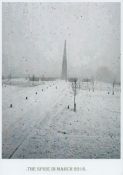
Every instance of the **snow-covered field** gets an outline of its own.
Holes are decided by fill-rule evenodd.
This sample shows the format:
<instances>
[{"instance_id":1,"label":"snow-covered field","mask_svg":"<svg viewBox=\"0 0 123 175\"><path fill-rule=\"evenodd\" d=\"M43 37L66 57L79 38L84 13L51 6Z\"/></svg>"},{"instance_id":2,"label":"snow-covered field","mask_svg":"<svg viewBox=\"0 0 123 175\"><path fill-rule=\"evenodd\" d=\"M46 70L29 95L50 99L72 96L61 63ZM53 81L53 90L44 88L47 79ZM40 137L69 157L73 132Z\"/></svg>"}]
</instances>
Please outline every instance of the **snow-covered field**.
<instances>
[{"instance_id":1,"label":"snow-covered field","mask_svg":"<svg viewBox=\"0 0 123 175\"><path fill-rule=\"evenodd\" d=\"M81 83L80 87L77 90L76 102L77 108L76 112L73 111L73 92L70 82L58 81L41 82L34 84L30 83L28 80L12 81L10 82L3 82L2 96L2 116L3 122L2 145L3 143L2 152L3 158L74 158L82 159L101 158L120 158L120 87L116 85L114 95L112 95L112 85L105 83L96 82L94 85L95 88L93 93L91 84L87 83Z\"/></svg>"}]
</instances>

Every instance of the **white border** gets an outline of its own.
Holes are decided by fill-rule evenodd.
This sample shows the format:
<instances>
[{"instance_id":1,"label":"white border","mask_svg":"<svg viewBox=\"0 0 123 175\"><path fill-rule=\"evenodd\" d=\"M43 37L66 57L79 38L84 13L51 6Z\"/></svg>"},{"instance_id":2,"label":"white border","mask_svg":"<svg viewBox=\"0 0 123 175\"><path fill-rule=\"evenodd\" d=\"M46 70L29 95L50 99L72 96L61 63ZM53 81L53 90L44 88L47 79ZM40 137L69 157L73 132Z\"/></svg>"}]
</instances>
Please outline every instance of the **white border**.
<instances>
[{"instance_id":1,"label":"white border","mask_svg":"<svg viewBox=\"0 0 123 175\"><path fill-rule=\"evenodd\" d=\"M122 2L122 0L2 0L2 2Z\"/></svg>"},{"instance_id":2,"label":"white border","mask_svg":"<svg viewBox=\"0 0 123 175\"><path fill-rule=\"evenodd\" d=\"M1 159L0 162L0 174L5 175L15 175L42 174L52 174L52 175L57 174L68 175L66 174L71 174L98 175L123 175L123 143L122 134L121 137L121 159L70 159L13 159L15 160ZM0 55L0 64L1 64L0 68L1 78L2 76L2 2L121 2L121 31L123 31L123 11L122 13L123 6L123 2L119 0L107 0L109 1L103 0L98 1L94 0L88 0L90 1L84 0L66 0L68 1L62 0L21 0L7 0L9 1L3 0L0 4ZM73 172L42 172L34 171L36 172L29 171L28 172L27 167L48 167L46 166L53 167L71 167L69 166L76 167L85 167L87 171ZM122 66L123 61L122 60L123 48L122 41L122 32L121 35L121 88L122 90L122 85L123 79L122 75L123 71ZM121 133L123 133L123 121L122 117L123 109L122 105L123 103L123 94L121 89ZM1 121L0 123L0 146L2 142L2 123ZM1 120L2 122L2 98L1 98L0 102L0 113ZM2 84L0 87L0 98L1 96L2 97ZM2 153L0 148L0 154ZM1 80L0 78L0 83L2 83Z\"/></svg>"}]
</instances>

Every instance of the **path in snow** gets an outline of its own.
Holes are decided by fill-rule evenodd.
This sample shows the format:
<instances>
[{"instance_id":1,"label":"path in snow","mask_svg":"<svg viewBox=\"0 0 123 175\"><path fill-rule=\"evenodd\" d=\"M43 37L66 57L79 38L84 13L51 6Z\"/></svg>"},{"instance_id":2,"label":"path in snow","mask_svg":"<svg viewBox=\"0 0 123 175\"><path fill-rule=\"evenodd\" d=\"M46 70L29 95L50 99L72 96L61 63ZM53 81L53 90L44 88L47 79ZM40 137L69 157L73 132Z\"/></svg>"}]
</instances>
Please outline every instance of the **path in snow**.
<instances>
[{"instance_id":1,"label":"path in snow","mask_svg":"<svg viewBox=\"0 0 123 175\"><path fill-rule=\"evenodd\" d=\"M44 84L46 91L42 93L41 92L42 85L32 88L28 89L28 95L30 95L31 100L27 106L26 110L23 114L18 112L19 117L15 117L15 112L12 113L16 120L13 119L13 123L9 122L7 124L7 120L3 120L3 158L81 158L79 159L88 158L120 158L120 98L119 94L114 95L107 95L107 93L98 91L94 92L90 92L82 90L78 91L76 102L77 104L77 113L73 112L73 95L70 83L56 82L51 88L49 84L48 90ZM3 113L3 117L7 118L6 117L7 109ZM34 91L39 92L35 98L34 96ZM23 96L24 91L21 92L20 101ZM70 109L66 108L69 104ZM16 113L17 115L18 107ZM18 99L15 100L18 102ZM4 129L4 125L6 126Z\"/></svg>"},{"instance_id":2,"label":"path in snow","mask_svg":"<svg viewBox=\"0 0 123 175\"><path fill-rule=\"evenodd\" d=\"M17 150L23 143L27 138L33 131L33 129L37 127L38 123L43 120L44 120L45 116L46 113L51 110L54 105L57 104L60 99L63 98L65 90L65 86L59 86L57 83L57 88L59 88L59 90L57 90L55 85L43 87L43 92L42 90L42 86L38 86L33 88L34 89L27 89L25 92L23 89L16 92L14 97L14 93L9 95L12 97L9 99L13 105L13 108L8 108L9 104L8 105L6 109L6 111L4 107L3 114L3 158L11 158ZM28 98L28 100L25 100L26 95ZM37 95L35 94L37 91Z\"/></svg>"}]
</instances>

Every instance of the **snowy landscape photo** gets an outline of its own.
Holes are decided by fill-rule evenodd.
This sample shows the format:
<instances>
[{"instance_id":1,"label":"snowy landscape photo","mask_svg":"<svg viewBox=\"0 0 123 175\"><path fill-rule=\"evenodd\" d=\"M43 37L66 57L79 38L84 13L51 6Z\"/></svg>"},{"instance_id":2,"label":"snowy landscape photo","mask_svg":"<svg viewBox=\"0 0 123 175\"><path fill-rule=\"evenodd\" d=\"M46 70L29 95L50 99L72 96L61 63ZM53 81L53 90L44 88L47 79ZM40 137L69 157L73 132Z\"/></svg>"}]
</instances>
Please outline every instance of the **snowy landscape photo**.
<instances>
[{"instance_id":1,"label":"snowy landscape photo","mask_svg":"<svg viewBox=\"0 0 123 175\"><path fill-rule=\"evenodd\" d=\"M120 3L112 2L97 2L93 3L89 2L75 2L71 3L65 2L60 3L54 2L50 3L38 2L33 3L29 2L4 2L2 5L2 158L5 159L120 159L121 155L121 144L120 121L121 117L120 104L121 96L120 65L121 54L120 49Z\"/></svg>"}]
</instances>

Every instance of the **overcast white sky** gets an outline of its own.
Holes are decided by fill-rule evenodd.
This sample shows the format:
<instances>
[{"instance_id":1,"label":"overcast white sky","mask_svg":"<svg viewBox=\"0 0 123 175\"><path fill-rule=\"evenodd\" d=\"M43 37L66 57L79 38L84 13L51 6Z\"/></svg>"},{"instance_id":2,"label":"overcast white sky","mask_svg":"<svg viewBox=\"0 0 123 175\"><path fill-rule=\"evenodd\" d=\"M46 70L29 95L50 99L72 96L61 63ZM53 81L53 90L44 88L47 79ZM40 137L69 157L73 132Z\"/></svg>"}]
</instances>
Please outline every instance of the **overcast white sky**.
<instances>
[{"instance_id":1,"label":"overcast white sky","mask_svg":"<svg viewBox=\"0 0 123 175\"><path fill-rule=\"evenodd\" d=\"M3 74L7 75L11 73L12 75L33 74L40 75L44 74L48 76L60 76L61 72L62 58L63 54L64 40L67 39L67 50L68 72L69 76L77 75L78 76L94 76L97 71L102 67L107 67L119 80L120 74L120 3L3 3L3 50Z\"/></svg>"}]
</instances>

